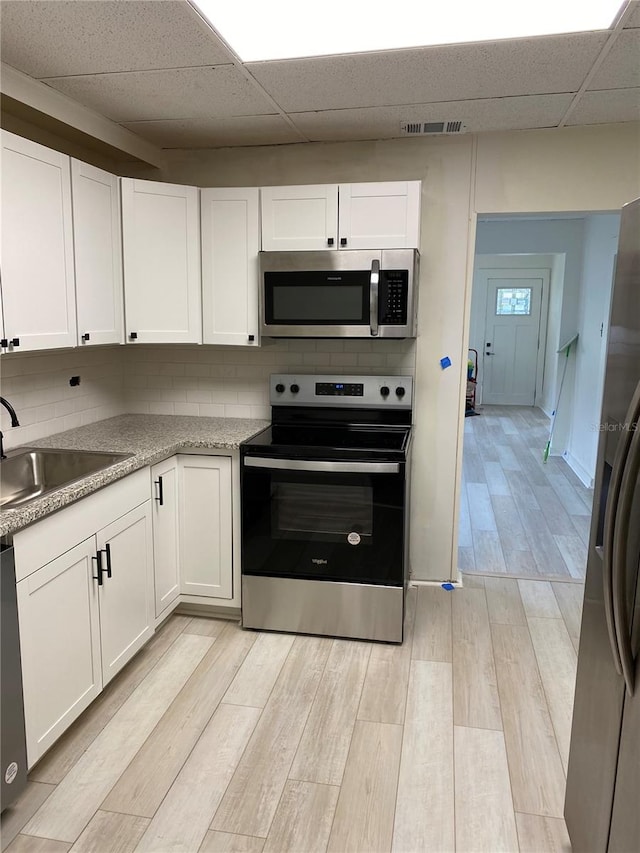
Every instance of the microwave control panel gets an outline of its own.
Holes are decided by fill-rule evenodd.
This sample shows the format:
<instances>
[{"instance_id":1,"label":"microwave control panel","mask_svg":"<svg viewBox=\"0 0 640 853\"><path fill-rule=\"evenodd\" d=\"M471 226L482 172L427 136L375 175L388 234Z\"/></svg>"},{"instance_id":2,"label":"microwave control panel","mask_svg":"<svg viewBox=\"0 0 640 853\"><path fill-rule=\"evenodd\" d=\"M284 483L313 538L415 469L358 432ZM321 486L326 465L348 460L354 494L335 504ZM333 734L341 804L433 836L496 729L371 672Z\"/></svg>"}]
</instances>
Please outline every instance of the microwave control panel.
<instances>
[{"instance_id":1,"label":"microwave control panel","mask_svg":"<svg viewBox=\"0 0 640 853\"><path fill-rule=\"evenodd\" d=\"M408 270L380 270L378 319L381 325L407 325L408 278Z\"/></svg>"}]
</instances>

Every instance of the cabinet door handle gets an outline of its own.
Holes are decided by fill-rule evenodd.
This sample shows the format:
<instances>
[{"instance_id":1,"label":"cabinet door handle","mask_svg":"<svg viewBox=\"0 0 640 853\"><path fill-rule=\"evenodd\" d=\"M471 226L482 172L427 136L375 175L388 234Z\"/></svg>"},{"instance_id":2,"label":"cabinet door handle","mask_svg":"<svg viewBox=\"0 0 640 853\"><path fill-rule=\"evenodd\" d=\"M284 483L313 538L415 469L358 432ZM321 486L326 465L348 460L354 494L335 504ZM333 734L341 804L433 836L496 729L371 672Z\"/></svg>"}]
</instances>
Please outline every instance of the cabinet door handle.
<instances>
[{"instance_id":1,"label":"cabinet door handle","mask_svg":"<svg viewBox=\"0 0 640 853\"><path fill-rule=\"evenodd\" d=\"M11 340L11 344L15 347L19 347L20 343L20 339L18 338L14 338Z\"/></svg>"},{"instance_id":2,"label":"cabinet door handle","mask_svg":"<svg viewBox=\"0 0 640 853\"><path fill-rule=\"evenodd\" d=\"M329 246L333 246L334 244L334 239L333 237L329 237L328 239L327 237L327 245Z\"/></svg>"},{"instance_id":3,"label":"cabinet door handle","mask_svg":"<svg viewBox=\"0 0 640 853\"><path fill-rule=\"evenodd\" d=\"M9 344L9 342L7 338L4 338L0 339L0 347L5 348L7 348Z\"/></svg>"},{"instance_id":4,"label":"cabinet door handle","mask_svg":"<svg viewBox=\"0 0 640 853\"><path fill-rule=\"evenodd\" d=\"M111 556L110 545L111 544L107 543L104 550L106 555L106 559L107 567L106 571L108 579L112 577L112 573Z\"/></svg>"},{"instance_id":5,"label":"cabinet door handle","mask_svg":"<svg viewBox=\"0 0 640 853\"><path fill-rule=\"evenodd\" d=\"M163 506L163 480L162 476L158 476L158 480L154 481L157 486L158 484L158 496L155 497L155 500L160 504L158 505Z\"/></svg>"},{"instance_id":6,"label":"cabinet door handle","mask_svg":"<svg viewBox=\"0 0 640 853\"><path fill-rule=\"evenodd\" d=\"M347 245L347 238L343 237L341 238L340 239L340 246L344 247L345 246Z\"/></svg>"},{"instance_id":7,"label":"cabinet door handle","mask_svg":"<svg viewBox=\"0 0 640 853\"><path fill-rule=\"evenodd\" d=\"M130 340L134 341L137 340L138 334L137 332L130 332L129 336Z\"/></svg>"},{"instance_id":8,"label":"cabinet door handle","mask_svg":"<svg viewBox=\"0 0 640 853\"><path fill-rule=\"evenodd\" d=\"M90 339L90 333L84 333L81 337L82 340L85 341L89 341Z\"/></svg>"},{"instance_id":9,"label":"cabinet door handle","mask_svg":"<svg viewBox=\"0 0 640 853\"><path fill-rule=\"evenodd\" d=\"M96 561L97 565L97 575L92 577L97 581L99 586L103 585L103 581L102 576L103 572L102 563L102 552L98 549L96 556L92 557L91 559Z\"/></svg>"}]
</instances>

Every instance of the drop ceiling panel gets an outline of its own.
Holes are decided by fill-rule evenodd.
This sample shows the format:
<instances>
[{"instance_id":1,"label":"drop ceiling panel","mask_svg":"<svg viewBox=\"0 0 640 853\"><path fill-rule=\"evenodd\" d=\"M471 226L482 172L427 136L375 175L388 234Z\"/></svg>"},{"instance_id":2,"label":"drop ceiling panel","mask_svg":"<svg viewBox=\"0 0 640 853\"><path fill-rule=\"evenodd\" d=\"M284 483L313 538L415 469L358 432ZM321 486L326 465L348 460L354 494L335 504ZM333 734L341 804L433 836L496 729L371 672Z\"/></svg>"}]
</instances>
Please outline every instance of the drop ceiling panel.
<instances>
[{"instance_id":1,"label":"drop ceiling panel","mask_svg":"<svg viewBox=\"0 0 640 853\"><path fill-rule=\"evenodd\" d=\"M604 32L568 36L526 39L320 58L256 63L248 63L246 67L287 112L475 99L488 97L577 91L607 38Z\"/></svg>"},{"instance_id":2,"label":"drop ceiling panel","mask_svg":"<svg viewBox=\"0 0 640 853\"><path fill-rule=\"evenodd\" d=\"M36 78L118 71L139 70L221 64L233 61L229 51L191 6L183 0L74 0L3 0L0 8L2 61Z\"/></svg>"},{"instance_id":3,"label":"drop ceiling panel","mask_svg":"<svg viewBox=\"0 0 640 853\"><path fill-rule=\"evenodd\" d=\"M567 121L567 125L579 125L636 121L640 121L640 88L630 88L626 89L585 92Z\"/></svg>"},{"instance_id":4,"label":"drop ceiling panel","mask_svg":"<svg viewBox=\"0 0 640 853\"><path fill-rule=\"evenodd\" d=\"M57 78L44 81L49 85L113 120L121 122L148 120L223 117L257 114L272 114L276 112L270 103L260 92L238 69L231 65L221 65L213 67L194 68Z\"/></svg>"},{"instance_id":5,"label":"drop ceiling panel","mask_svg":"<svg viewBox=\"0 0 640 853\"><path fill-rule=\"evenodd\" d=\"M625 24L625 28L640 28L640 4L637 4L635 9L627 20Z\"/></svg>"},{"instance_id":6,"label":"drop ceiling panel","mask_svg":"<svg viewBox=\"0 0 640 853\"><path fill-rule=\"evenodd\" d=\"M640 28L630 30L623 30L618 37L598 70L589 84L589 90L597 90L640 86Z\"/></svg>"},{"instance_id":7,"label":"drop ceiling panel","mask_svg":"<svg viewBox=\"0 0 640 853\"><path fill-rule=\"evenodd\" d=\"M298 133L282 118L276 115L269 116L261 115L217 119L194 119L171 121L127 122L124 126L145 139L163 148L201 148L235 146L268 145L301 142L304 138Z\"/></svg>"},{"instance_id":8,"label":"drop ceiling panel","mask_svg":"<svg viewBox=\"0 0 640 853\"><path fill-rule=\"evenodd\" d=\"M311 141L353 140L400 137L400 123L405 120L425 122L432 121L460 120L467 126L467 132L479 132L487 130L505 130L557 126L571 102L573 95L554 95L532 96L420 105L366 108L329 111L293 113L291 117L295 124Z\"/></svg>"}]
</instances>

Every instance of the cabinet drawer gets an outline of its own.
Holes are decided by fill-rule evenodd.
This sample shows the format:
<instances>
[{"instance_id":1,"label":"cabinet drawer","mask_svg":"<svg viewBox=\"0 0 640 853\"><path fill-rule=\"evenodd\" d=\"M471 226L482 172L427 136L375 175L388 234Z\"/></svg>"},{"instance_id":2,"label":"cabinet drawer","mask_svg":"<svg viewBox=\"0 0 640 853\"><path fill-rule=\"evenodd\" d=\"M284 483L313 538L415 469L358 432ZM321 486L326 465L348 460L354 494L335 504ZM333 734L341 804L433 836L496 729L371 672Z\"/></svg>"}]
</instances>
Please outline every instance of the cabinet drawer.
<instances>
[{"instance_id":1,"label":"cabinet drawer","mask_svg":"<svg viewBox=\"0 0 640 853\"><path fill-rule=\"evenodd\" d=\"M149 499L149 468L145 467L59 511L15 534L14 545L16 568L16 580L19 581L76 545L119 517Z\"/></svg>"}]
</instances>

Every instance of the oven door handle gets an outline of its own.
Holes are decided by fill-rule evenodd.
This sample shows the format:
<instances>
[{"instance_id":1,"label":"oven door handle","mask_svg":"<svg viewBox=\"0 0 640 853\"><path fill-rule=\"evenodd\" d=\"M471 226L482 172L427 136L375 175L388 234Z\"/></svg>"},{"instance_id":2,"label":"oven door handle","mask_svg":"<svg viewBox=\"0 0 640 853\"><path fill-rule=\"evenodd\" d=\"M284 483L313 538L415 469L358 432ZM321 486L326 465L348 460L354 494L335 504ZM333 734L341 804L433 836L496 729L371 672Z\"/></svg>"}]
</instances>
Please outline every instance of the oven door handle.
<instances>
[{"instance_id":1,"label":"oven door handle","mask_svg":"<svg viewBox=\"0 0 640 853\"><path fill-rule=\"evenodd\" d=\"M299 471L322 472L378 474L397 474L400 470L400 464L389 462L328 461L317 461L293 459L271 458L248 456L244 457L244 466L260 468Z\"/></svg>"}]
</instances>

